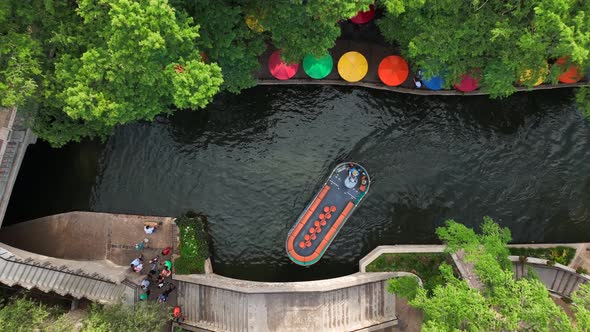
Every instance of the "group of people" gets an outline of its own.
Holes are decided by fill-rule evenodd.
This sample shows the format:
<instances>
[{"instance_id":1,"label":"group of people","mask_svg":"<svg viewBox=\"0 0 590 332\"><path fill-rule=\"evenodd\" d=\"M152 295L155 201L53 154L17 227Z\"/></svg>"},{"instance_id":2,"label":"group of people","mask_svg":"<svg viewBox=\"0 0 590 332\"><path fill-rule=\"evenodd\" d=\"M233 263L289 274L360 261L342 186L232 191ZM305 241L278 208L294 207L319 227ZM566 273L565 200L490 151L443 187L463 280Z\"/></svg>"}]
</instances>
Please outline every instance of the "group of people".
<instances>
[{"instance_id":1,"label":"group of people","mask_svg":"<svg viewBox=\"0 0 590 332\"><path fill-rule=\"evenodd\" d=\"M169 296L176 288L169 280L172 274L172 263L170 259L167 259L160 263L160 255L156 255L149 260L148 263L150 268L145 278L141 281L140 286L142 292L139 297L140 301L148 300L152 289L163 289L162 293L158 296L157 301L161 303L166 302ZM143 241L136 245L136 249L140 251L140 255L131 262L130 265L131 269L136 273L141 274L144 269L144 264L143 249L145 248L145 244L149 243L149 239L145 238ZM144 224L144 231L146 235L151 235L156 231L159 224L150 222ZM159 253L163 256L171 255L172 247L166 247Z\"/></svg>"}]
</instances>

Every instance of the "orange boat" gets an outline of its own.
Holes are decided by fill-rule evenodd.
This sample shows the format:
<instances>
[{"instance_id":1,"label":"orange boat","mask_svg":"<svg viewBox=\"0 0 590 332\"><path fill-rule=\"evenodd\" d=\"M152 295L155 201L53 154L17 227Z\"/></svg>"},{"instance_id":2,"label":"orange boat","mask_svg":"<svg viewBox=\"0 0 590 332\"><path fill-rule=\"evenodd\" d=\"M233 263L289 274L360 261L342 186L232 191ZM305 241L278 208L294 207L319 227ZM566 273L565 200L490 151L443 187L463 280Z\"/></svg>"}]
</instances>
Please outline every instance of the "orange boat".
<instances>
[{"instance_id":1,"label":"orange boat","mask_svg":"<svg viewBox=\"0 0 590 332\"><path fill-rule=\"evenodd\" d=\"M304 266L309 266L319 261L341 228L364 197L368 191L370 183L369 175L363 167L355 163L349 162L337 165L323 186L304 210L288 234L286 245L287 254L294 263Z\"/></svg>"}]
</instances>

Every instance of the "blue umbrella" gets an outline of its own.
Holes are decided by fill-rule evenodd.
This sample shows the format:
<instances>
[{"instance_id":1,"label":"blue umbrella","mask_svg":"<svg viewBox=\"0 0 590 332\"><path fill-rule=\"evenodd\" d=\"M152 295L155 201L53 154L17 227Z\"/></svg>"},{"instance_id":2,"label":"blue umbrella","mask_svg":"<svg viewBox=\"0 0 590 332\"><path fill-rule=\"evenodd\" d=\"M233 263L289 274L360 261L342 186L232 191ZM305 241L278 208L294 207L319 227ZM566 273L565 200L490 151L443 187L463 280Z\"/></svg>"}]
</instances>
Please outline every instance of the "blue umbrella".
<instances>
[{"instance_id":1,"label":"blue umbrella","mask_svg":"<svg viewBox=\"0 0 590 332\"><path fill-rule=\"evenodd\" d=\"M422 79L423 84L429 89L432 90L441 90L444 86L444 81L442 77L443 76L433 76L429 79Z\"/></svg>"}]
</instances>

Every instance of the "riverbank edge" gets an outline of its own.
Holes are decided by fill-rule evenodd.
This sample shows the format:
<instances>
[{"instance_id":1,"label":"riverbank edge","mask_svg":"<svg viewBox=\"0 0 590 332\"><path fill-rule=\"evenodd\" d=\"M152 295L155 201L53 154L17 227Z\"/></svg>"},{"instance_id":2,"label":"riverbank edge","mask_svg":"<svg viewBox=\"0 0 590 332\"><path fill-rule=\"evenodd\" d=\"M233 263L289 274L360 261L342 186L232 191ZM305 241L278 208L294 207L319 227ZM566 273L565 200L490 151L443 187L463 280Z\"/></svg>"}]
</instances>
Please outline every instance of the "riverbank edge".
<instances>
[{"instance_id":1,"label":"riverbank edge","mask_svg":"<svg viewBox=\"0 0 590 332\"><path fill-rule=\"evenodd\" d=\"M424 96L474 96L489 95L489 93L481 90L476 90L468 92L463 92L455 90L439 90L417 89L408 88L397 86L395 87L377 83L360 81L356 82L349 82L342 80L317 80L311 79L291 79L289 80L257 79L257 85L267 86L290 85L300 86L301 85L320 85L343 86L361 87L378 90L382 90L405 94L419 95ZM578 88L590 85L590 82L584 81L568 84L563 83L559 84L544 84L530 88L522 86L515 86L516 92L528 92L542 90L548 90L568 88Z\"/></svg>"}]
</instances>

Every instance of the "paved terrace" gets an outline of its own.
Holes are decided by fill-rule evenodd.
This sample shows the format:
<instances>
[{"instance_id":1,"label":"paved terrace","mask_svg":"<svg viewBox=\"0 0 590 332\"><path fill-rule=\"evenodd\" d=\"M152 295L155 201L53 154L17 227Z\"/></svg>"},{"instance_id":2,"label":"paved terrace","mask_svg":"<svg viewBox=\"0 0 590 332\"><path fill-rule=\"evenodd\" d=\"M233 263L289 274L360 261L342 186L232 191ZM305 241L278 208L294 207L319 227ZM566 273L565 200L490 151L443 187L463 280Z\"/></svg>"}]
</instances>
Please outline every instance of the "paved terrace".
<instances>
[{"instance_id":1,"label":"paved terrace","mask_svg":"<svg viewBox=\"0 0 590 332\"><path fill-rule=\"evenodd\" d=\"M21 223L0 229L0 247L14 246L22 251L64 260L73 268L86 271L86 261L106 262L121 269L125 272L124 278L117 278L116 283L124 279L137 286L146 275L149 270L148 260L155 255L159 255L165 247L172 246L174 253L177 245L177 233L173 218L165 217L144 216L86 212L69 212L45 217ZM130 262L140 254L135 245L141 242L146 238L150 239L142 252L144 256L144 268L141 274L132 273L129 267ZM143 229L144 221L162 222L154 234L146 235ZM155 299L163 291L154 287L149 299ZM176 291L170 295L168 302L173 306L176 302ZM169 256L161 258L170 259Z\"/></svg>"}]
</instances>

